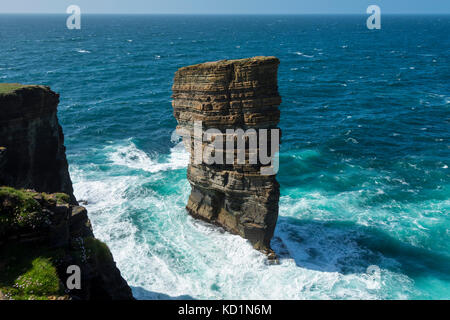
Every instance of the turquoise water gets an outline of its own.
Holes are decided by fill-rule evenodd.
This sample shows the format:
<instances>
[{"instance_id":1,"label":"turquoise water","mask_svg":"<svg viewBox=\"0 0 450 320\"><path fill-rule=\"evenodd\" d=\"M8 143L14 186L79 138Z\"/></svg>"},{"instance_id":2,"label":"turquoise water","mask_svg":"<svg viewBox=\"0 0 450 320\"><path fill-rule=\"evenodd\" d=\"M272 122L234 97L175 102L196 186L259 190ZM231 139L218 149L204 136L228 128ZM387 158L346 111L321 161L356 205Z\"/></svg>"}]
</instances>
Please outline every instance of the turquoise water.
<instances>
[{"instance_id":1,"label":"turquoise water","mask_svg":"<svg viewBox=\"0 0 450 320\"><path fill-rule=\"evenodd\" d=\"M192 298L213 299L450 299L450 145L450 39L450 16L383 16L382 30L367 31L364 16L84 16L81 30L66 30L64 16L24 16L0 15L0 81L47 84L61 94L59 117L65 133L70 170L77 198L86 201L95 234L109 245L124 277L133 288L134 295L141 299ZM280 265L271 265L243 239L189 217L184 209L190 190L186 177L187 155L173 132L176 125L171 109L171 89L173 74L180 67L205 61L256 55L275 55L280 59L279 90L283 98L280 125L283 131L278 180L281 186L280 215L272 244L280 259Z\"/></svg>"}]
</instances>

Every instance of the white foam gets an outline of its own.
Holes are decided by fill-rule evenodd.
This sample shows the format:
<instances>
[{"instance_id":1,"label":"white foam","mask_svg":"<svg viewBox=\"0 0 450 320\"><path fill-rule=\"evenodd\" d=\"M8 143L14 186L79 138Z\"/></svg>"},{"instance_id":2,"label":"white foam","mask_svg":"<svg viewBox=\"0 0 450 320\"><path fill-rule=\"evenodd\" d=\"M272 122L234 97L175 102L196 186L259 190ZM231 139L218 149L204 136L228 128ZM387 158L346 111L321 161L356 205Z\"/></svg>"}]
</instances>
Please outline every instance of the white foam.
<instances>
[{"instance_id":1,"label":"white foam","mask_svg":"<svg viewBox=\"0 0 450 320\"><path fill-rule=\"evenodd\" d=\"M77 49L76 51L79 53L92 53L90 51L82 49Z\"/></svg>"},{"instance_id":2,"label":"white foam","mask_svg":"<svg viewBox=\"0 0 450 320\"><path fill-rule=\"evenodd\" d=\"M313 58L315 56L313 55L307 55L302 52L295 52L296 55L305 57L309 58Z\"/></svg>"},{"instance_id":3,"label":"white foam","mask_svg":"<svg viewBox=\"0 0 450 320\"><path fill-rule=\"evenodd\" d=\"M368 289L366 265L361 265L368 255L376 255L355 243L356 233L325 224L330 211L345 210L347 217L367 219L367 215L359 210L358 202L362 196L357 191L339 194L333 197L317 191L304 194L298 199L282 196L280 204L280 219L275 232L273 248L280 254L280 265L268 265L265 256L253 249L246 240L205 223L192 219L184 209L190 190L188 181L184 179L173 182L170 170L186 167L189 155L182 144L175 145L168 156L153 157L139 149L130 141L103 149L112 164L110 171L102 171L95 165L86 165L82 167L70 167L77 198L88 202L87 206L96 236L108 244L124 277L131 286L136 297L142 299L164 299L170 297L189 297L200 299L383 299L392 286L400 287L407 297L411 289L411 284L408 278L388 270L381 270L384 282L379 290ZM125 166L136 171L115 171ZM290 222L288 217L299 218L298 224ZM145 172L159 172L150 176ZM163 186L164 193L157 191ZM350 268L344 273L343 266Z\"/></svg>"},{"instance_id":4,"label":"white foam","mask_svg":"<svg viewBox=\"0 0 450 320\"><path fill-rule=\"evenodd\" d=\"M109 147L107 152L109 160L113 162L113 164L123 166L129 167L129 168L142 170L153 173L170 170L175 170L187 167L189 160L189 153L186 151L182 142L179 143L172 148L170 154L166 160L166 162L159 162L153 159L145 152L137 148L133 142L129 141L128 144L119 146Z\"/></svg>"},{"instance_id":5,"label":"white foam","mask_svg":"<svg viewBox=\"0 0 450 320\"><path fill-rule=\"evenodd\" d=\"M357 140L354 138L351 137L349 138L344 141L349 142L350 142L354 144L358 144L359 143L358 140Z\"/></svg>"}]
</instances>

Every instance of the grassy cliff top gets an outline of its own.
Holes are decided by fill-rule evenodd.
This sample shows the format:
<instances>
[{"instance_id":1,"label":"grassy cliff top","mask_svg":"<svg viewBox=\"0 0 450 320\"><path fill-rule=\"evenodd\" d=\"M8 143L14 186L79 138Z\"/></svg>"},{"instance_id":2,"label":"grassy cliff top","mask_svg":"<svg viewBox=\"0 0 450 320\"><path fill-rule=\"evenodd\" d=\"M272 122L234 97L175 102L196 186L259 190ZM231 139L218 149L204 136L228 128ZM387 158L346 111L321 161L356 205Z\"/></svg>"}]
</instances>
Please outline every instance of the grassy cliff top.
<instances>
[{"instance_id":1,"label":"grassy cliff top","mask_svg":"<svg viewBox=\"0 0 450 320\"><path fill-rule=\"evenodd\" d=\"M64 252L61 250L51 250L37 244L25 244L15 243L0 247L0 254L4 259L3 264L0 268L0 299L9 300L55 300L59 297L62 297L57 300L67 300L69 297L63 297L64 293L64 287L60 280L57 269L59 260L63 258Z\"/></svg>"},{"instance_id":2,"label":"grassy cliff top","mask_svg":"<svg viewBox=\"0 0 450 320\"><path fill-rule=\"evenodd\" d=\"M19 190L9 187L0 187L0 239L12 233L29 232L43 226L49 218L44 208L59 204L66 204L71 200L68 195L61 193L50 194L40 193L30 190Z\"/></svg>"},{"instance_id":3,"label":"grassy cliff top","mask_svg":"<svg viewBox=\"0 0 450 320\"><path fill-rule=\"evenodd\" d=\"M1 83L0 86L0 94L7 94L15 91L24 87L26 87L26 85L24 85L16 83Z\"/></svg>"},{"instance_id":4,"label":"grassy cliff top","mask_svg":"<svg viewBox=\"0 0 450 320\"><path fill-rule=\"evenodd\" d=\"M64 250L51 247L35 239L31 241L24 241L23 235L46 231L51 222L49 213L44 210L44 206L48 210L57 205L68 204L69 196L61 193L49 194L36 192L32 190L20 190L13 188L0 186L0 299L31 300L68 299L64 296L64 291L57 270L58 262L64 255ZM10 234L18 235L18 239L6 240Z\"/></svg>"},{"instance_id":5,"label":"grassy cliff top","mask_svg":"<svg viewBox=\"0 0 450 320\"><path fill-rule=\"evenodd\" d=\"M27 88L43 88L42 86L34 85L25 85L17 83L0 83L0 95L5 95L13 93L18 90L20 89Z\"/></svg>"},{"instance_id":6,"label":"grassy cliff top","mask_svg":"<svg viewBox=\"0 0 450 320\"><path fill-rule=\"evenodd\" d=\"M241 59L229 60L223 60L207 62L202 63L183 67L178 70L177 73L178 74L186 72L197 72L200 70L207 70L214 69L222 67L227 67L232 65L237 66L247 66L267 64L279 64L279 59L273 56L256 56L254 57Z\"/></svg>"}]
</instances>

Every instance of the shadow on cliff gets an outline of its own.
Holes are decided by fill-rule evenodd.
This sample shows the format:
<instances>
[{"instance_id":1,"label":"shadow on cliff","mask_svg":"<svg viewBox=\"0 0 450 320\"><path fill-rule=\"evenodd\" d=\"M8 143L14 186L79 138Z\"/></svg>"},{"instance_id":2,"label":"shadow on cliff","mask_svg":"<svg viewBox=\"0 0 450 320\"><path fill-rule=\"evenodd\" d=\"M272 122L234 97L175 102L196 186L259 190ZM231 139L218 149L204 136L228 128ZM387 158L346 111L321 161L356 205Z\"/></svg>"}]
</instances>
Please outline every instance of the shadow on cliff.
<instances>
[{"instance_id":1,"label":"shadow on cliff","mask_svg":"<svg viewBox=\"0 0 450 320\"><path fill-rule=\"evenodd\" d=\"M375 228L362 226L351 222L302 220L290 217L279 217L274 237L272 241L272 246L281 261L285 259L293 259L299 267L325 272L338 272L343 274L360 273L365 273L370 265L380 266L380 268L402 273L412 278L431 275L444 281L450 281L450 256L433 252L429 250L416 247L398 240L387 233Z\"/></svg>"},{"instance_id":2,"label":"shadow on cliff","mask_svg":"<svg viewBox=\"0 0 450 320\"><path fill-rule=\"evenodd\" d=\"M195 300L194 298L188 295L184 295L175 297L170 296L166 294L155 292L149 291L141 287L131 287L133 294L134 297L139 300Z\"/></svg>"}]
</instances>

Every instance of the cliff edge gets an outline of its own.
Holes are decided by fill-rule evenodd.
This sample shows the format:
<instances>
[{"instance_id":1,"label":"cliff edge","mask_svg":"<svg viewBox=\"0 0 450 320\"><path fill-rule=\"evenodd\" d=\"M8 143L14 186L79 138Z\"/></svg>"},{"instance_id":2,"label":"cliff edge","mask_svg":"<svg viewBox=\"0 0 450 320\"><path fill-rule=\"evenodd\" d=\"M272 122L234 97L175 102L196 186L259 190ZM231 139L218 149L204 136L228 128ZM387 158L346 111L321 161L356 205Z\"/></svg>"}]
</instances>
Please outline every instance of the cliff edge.
<instances>
[{"instance_id":1,"label":"cliff edge","mask_svg":"<svg viewBox=\"0 0 450 320\"><path fill-rule=\"evenodd\" d=\"M64 300L68 299L83 300L133 299L131 290L118 270L108 247L94 237L86 209L79 206L73 193L65 152L63 131L57 120L57 107L60 96L45 86L28 86L17 84L0 84L0 299L37 299ZM67 279L71 274L69 266L77 266L80 270L80 286L67 288Z\"/></svg>"},{"instance_id":2,"label":"cliff edge","mask_svg":"<svg viewBox=\"0 0 450 320\"><path fill-rule=\"evenodd\" d=\"M0 84L0 146L3 150L0 162L0 184L20 188L31 188L37 191L54 192L62 192L68 194L73 202L75 202L71 180L69 174L65 152L63 132L57 117L57 108L59 101L59 94L52 91L47 87L43 86L12 84Z\"/></svg>"}]
</instances>

